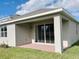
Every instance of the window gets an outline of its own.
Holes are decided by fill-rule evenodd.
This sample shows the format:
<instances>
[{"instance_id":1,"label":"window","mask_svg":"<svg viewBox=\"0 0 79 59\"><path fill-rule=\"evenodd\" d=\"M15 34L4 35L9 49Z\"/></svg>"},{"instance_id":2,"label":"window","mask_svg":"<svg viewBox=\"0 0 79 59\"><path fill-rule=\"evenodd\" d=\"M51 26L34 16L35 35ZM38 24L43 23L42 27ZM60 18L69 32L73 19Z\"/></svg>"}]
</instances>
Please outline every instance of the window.
<instances>
[{"instance_id":1,"label":"window","mask_svg":"<svg viewBox=\"0 0 79 59\"><path fill-rule=\"evenodd\" d=\"M0 29L0 37L7 37L7 27L6 26L2 26Z\"/></svg>"}]
</instances>

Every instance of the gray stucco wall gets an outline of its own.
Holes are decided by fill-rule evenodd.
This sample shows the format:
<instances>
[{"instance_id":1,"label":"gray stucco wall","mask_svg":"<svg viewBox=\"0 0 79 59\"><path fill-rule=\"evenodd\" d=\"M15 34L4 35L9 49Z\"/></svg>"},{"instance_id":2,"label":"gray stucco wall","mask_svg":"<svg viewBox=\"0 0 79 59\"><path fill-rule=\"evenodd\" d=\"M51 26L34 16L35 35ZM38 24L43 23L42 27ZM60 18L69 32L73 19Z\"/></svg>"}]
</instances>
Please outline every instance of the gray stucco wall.
<instances>
[{"instance_id":1,"label":"gray stucco wall","mask_svg":"<svg viewBox=\"0 0 79 59\"><path fill-rule=\"evenodd\" d=\"M15 47L16 46L15 35L15 24L9 24L11 25L6 25L7 27L7 37L0 37L0 44L4 44L3 43L10 45L8 46L11 46Z\"/></svg>"},{"instance_id":2,"label":"gray stucco wall","mask_svg":"<svg viewBox=\"0 0 79 59\"><path fill-rule=\"evenodd\" d=\"M77 24L77 28L78 36L77 34L79 40L79 24Z\"/></svg>"},{"instance_id":3,"label":"gray stucco wall","mask_svg":"<svg viewBox=\"0 0 79 59\"><path fill-rule=\"evenodd\" d=\"M62 30L63 36L62 34L63 42L63 46L64 48L68 47L68 41L69 39L68 38L69 34L68 36L69 30L69 22L64 22L63 20L62 26Z\"/></svg>"},{"instance_id":4,"label":"gray stucco wall","mask_svg":"<svg viewBox=\"0 0 79 59\"><path fill-rule=\"evenodd\" d=\"M31 33L30 29L31 31L30 26L29 24L20 24L22 25L18 24L20 25L16 25L16 46L18 46L30 43L32 42L31 36L30 31Z\"/></svg>"},{"instance_id":5,"label":"gray stucco wall","mask_svg":"<svg viewBox=\"0 0 79 59\"><path fill-rule=\"evenodd\" d=\"M77 32L77 26L76 28L77 24L78 23L71 21L69 21L69 47L71 45L79 39L78 36L78 32L77 34L78 30Z\"/></svg>"},{"instance_id":6,"label":"gray stucco wall","mask_svg":"<svg viewBox=\"0 0 79 59\"><path fill-rule=\"evenodd\" d=\"M63 46L64 48L69 47L77 41L78 41L79 37L79 33L76 32L79 32L79 30L78 26L79 26L76 22L69 20L69 21L64 23L63 21L63 26L62 24L63 28Z\"/></svg>"}]
</instances>

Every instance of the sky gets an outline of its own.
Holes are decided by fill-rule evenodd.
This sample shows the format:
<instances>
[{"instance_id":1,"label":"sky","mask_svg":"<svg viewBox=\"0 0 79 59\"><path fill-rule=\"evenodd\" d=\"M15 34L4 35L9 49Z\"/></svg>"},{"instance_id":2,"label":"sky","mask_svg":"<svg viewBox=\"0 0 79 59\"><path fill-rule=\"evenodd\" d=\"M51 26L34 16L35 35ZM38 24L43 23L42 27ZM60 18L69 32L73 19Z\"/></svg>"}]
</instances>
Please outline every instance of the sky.
<instances>
[{"instance_id":1,"label":"sky","mask_svg":"<svg viewBox=\"0 0 79 59\"><path fill-rule=\"evenodd\" d=\"M0 18L3 17L15 15L17 10L17 6L22 4L26 2L26 0L0 0Z\"/></svg>"},{"instance_id":2,"label":"sky","mask_svg":"<svg viewBox=\"0 0 79 59\"><path fill-rule=\"evenodd\" d=\"M56 8L61 7L65 9L73 15L75 19L76 18L79 22L79 0L0 0L0 18L10 16L17 15L15 14L19 15L23 15L27 13L32 12L32 11L44 8Z\"/></svg>"}]
</instances>

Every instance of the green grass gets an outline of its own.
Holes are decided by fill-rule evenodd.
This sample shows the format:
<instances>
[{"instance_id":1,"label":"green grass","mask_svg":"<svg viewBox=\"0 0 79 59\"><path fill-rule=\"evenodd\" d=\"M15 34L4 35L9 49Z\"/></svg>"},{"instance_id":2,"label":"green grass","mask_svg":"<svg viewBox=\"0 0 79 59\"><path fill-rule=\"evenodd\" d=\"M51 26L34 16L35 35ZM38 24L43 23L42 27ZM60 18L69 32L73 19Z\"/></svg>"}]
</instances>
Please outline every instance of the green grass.
<instances>
[{"instance_id":1,"label":"green grass","mask_svg":"<svg viewBox=\"0 0 79 59\"><path fill-rule=\"evenodd\" d=\"M74 45L70 48L63 52L65 53L61 54L50 52L46 52L38 50L31 49L21 48L0 48L0 59L79 59L79 42L76 42L78 43Z\"/></svg>"}]
</instances>

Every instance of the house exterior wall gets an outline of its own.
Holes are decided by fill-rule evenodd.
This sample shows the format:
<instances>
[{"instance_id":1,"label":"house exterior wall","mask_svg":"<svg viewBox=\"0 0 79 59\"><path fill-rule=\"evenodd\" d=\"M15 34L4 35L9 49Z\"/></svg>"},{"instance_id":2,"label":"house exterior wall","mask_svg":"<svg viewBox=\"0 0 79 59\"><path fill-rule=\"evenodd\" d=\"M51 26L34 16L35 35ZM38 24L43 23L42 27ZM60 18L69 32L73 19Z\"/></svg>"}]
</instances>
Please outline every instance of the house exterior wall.
<instances>
[{"instance_id":1,"label":"house exterior wall","mask_svg":"<svg viewBox=\"0 0 79 59\"><path fill-rule=\"evenodd\" d=\"M63 48L67 48L69 43L68 40L70 40L69 37L69 32L70 34L69 29L69 22L64 22L63 20L62 25L62 30L63 36L62 34L63 40Z\"/></svg>"},{"instance_id":2,"label":"house exterior wall","mask_svg":"<svg viewBox=\"0 0 79 59\"><path fill-rule=\"evenodd\" d=\"M29 24L22 24L20 25L16 25L16 46L18 46L30 43L32 42L31 36L30 31L31 33L30 29L31 31L30 26Z\"/></svg>"},{"instance_id":3,"label":"house exterior wall","mask_svg":"<svg viewBox=\"0 0 79 59\"><path fill-rule=\"evenodd\" d=\"M4 44L3 43L10 45L8 46L11 46L15 47L16 46L15 35L15 24L9 24L11 25L6 25L7 27L7 37L0 37L0 44Z\"/></svg>"},{"instance_id":4,"label":"house exterior wall","mask_svg":"<svg viewBox=\"0 0 79 59\"><path fill-rule=\"evenodd\" d=\"M53 18L53 15L51 19L49 19L41 20L27 23L13 24L6 25L7 27L7 37L0 37L0 42L1 44L4 43L8 44L10 46L15 46L13 47L18 46L20 46L25 44L34 43L35 43L36 35L35 34L36 30L36 26L42 24L48 24L53 23L54 25L54 32L55 40L54 38L55 42L55 45L54 43L56 51L61 53L63 50L64 47L65 48L69 47L74 43L79 40L79 24L71 20L67 20L66 22L66 20L64 21L62 17L63 16L57 15L56 17L56 14ZM45 44L47 44L46 42ZM63 44L63 47L62 46Z\"/></svg>"},{"instance_id":5,"label":"house exterior wall","mask_svg":"<svg viewBox=\"0 0 79 59\"><path fill-rule=\"evenodd\" d=\"M69 36L68 40L69 42L69 46L70 46L76 42L77 40L78 42L78 36L77 29L76 25L77 27L77 23L70 20L69 21Z\"/></svg>"},{"instance_id":6,"label":"house exterior wall","mask_svg":"<svg viewBox=\"0 0 79 59\"><path fill-rule=\"evenodd\" d=\"M63 47L65 48L69 47L77 41L78 41L79 35L79 29L78 31L79 27L77 26L79 26L76 22L69 20L67 21L69 22L63 22L63 36L62 34L63 38ZM78 32L78 33L77 34L77 32Z\"/></svg>"},{"instance_id":7,"label":"house exterior wall","mask_svg":"<svg viewBox=\"0 0 79 59\"><path fill-rule=\"evenodd\" d=\"M77 24L77 30L78 36L77 34L79 40L79 24Z\"/></svg>"},{"instance_id":8,"label":"house exterior wall","mask_svg":"<svg viewBox=\"0 0 79 59\"><path fill-rule=\"evenodd\" d=\"M60 15L56 15L55 17L54 15L54 31L55 43L54 42L55 46L55 52L57 52L62 53L63 49L63 35L62 37L63 33L63 28L62 24L63 26L62 21L62 17Z\"/></svg>"},{"instance_id":9,"label":"house exterior wall","mask_svg":"<svg viewBox=\"0 0 79 59\"><path fill-rule=\"evenodd\" d=\"M53 19L54 21L53 17L52 19L45 20L33 22L29 24L29 23L22 24L18 25L16 25L16 46L17 46L30 43L35 43L35 41L36 37L34 36L36 36L35 33L36 30L35 29L36 25L41 24L46 24L53 23ZM79 37L79 32L78 28L79 30L79 25L75 22L70 20L66 21L68 22L62 21L62 30L63 36L62 34L63 42L63 47L65 48L70 47L73 43L77 41ZM76 28L78 31L78 33L76 33ZM50 21L49 22L49 20L50 20Z\"/></svg>"}]
</instances>

